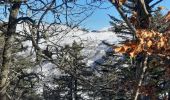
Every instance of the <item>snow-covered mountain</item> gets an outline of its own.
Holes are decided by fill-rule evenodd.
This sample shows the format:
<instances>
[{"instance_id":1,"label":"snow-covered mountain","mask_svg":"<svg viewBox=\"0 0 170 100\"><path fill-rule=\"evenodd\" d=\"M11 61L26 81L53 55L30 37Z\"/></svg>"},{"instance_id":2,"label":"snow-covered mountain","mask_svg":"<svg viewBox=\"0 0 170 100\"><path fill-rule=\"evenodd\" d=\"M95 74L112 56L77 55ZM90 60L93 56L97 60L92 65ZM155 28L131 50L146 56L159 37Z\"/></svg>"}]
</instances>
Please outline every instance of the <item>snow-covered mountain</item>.
<instances>
[{"instance_id":1,"label":"snow-covered mountain","mask_svg":"<svg viewBox=\"0 0 170 100\"><path fill-rule=\"evenodd\" d=\"M45 46L50 45L55 45L53 44L62 45L72 45L73 41L75 41L79 43L81 42L83 43L85 48L82 51L82 55L86 56L87 58L85 59L86 61L87 66L94 66L94 62L97 61L102 62L104 61L103 56L105 56L107 51L109 50L112 51L112 48L106 45L105 43L112 44L117 44L123 39L119 37L113 32L108 30L110 29L106 28L101 29L103 30L95 31L85 31L78 28L76 28L72 29L61 25L62 26L52 27L52 30L58 30L58 33L54 34L55 35L44 40L41 40L39 46L43 49L45 49ZM40 85L39 87L42 87L43 84L51 81L51 77L53 76L57 77L57 76L61 75L61 73L56 67L56 66L51 63L46 63L41 66L42 67L38 66L31 70L28 71L32 72L30 71L35 71L44 75L43 80L39 85ZM24 44L24 46L28 46L29 47L27 52L31 52L30 51L32 47L32 42L30 41L26 41ZM18 25L17 31L23 30L22 26L20 25ZM38 90L40 93L44 90L42 88L38 88L40 89ZM28 32L29 34L29 30L27 26L26 29ZM23 55L24 53L25 52L21 53L19 53ZM48 32L50 33L49 30ZM60 31L61 29L61 33ZM65 31L62 31L63 30Z\"/></svg>"},{"instance_id":2,"label":"snow-covered mountain","mask_svg":"<svg viewBox=\"0 0 170 100\"><path fill-rule=\"evenodd\" d=\"M109 30L110 28L111 27L100 29L102 30L90 31L85 31L78 28L76 28L72 29L63 25L57 25L53 27L51 27L51 30L52 32L48 31L47 34L45 34L48 38L42 40L41 40L39 45L43 50L48 45L66 45L70 45L75 41L79 43L82 42L84 45L85 49L83 49L82 54L89 57L88 58L87 63L88 65L92 63L99 58L100 58L106 53L104 52L110 48L103 43L115 44L119 43L122 39L123 38L118 37L115 33ZM17 31L19 32L20 31L25 29L29 33L30 33L29 28L25 26L23 27L22 25L18 25ZM26 41L24 44L24 46L26 46L30 47L28 51L32 48L32 42L30 41ZM48 34L53 34L53 36L49 37L48 36ZM54 31L55 29L56 33L54 35L53 30ZM20 54L24 54L24 51L23 53Z\"/></svg>"},{"instance_id":3,"label":"snow-covered mountain","mask_svg":"<svg viewBox=\"0 0 170 100\"><path fill-rule=\"evenodd\" d=\"M72 44L73 41L79 42L83 42L85 49L82 50L84 51L82 51L85 56L88 56L88 64L91 64L92 63L99 58L100 58L104 55L106 50L110 48L103 43L104 42L111 44L114 44L112 43L116 44L123 39L120 38L118 37L117 36L114 32L108 31L89 32L85 32L81 30L76 30L73 32L71 32L64 37L61 43L64 44Z\"/></svg>"},{"instance_id":4,"label":"snow-covered mountain","mask_svg":"<svg viewBox=\"0 0 170 100\"><path fill-rule=\"evenodd\" d=\"M46 33L48 34L45 34L48 38L42 40L41 40L39 45L43 50L48 45L56 45L54 44L61 45L70 45L75 41L79 43L81 42L83 43L85 48L83 49L82 54L88 57L86 60L88 66L92 65L94 61L99 60L104 55L106 50L110 50L112 49L103 43L116 44L118 43L123 39L119 37L112 31L110 31L111 27L105 28L103 28L100 30L87 31L77 28L72 29L72 28L64 26L65 25L56 25L51 27L50 28ZM25 55L29 53L32 48L32 43L31 41L27 41L23 43L24 46L28 46L29 47L27 51L26 52L28 53L22 52L19 54L24 55ZM26 30L29 35L30 33L30 31L28 26L19 24L17 27L17 32L19 32L23 30ZM53 36L49 37L49 34L53 34Z\"/></svg>"}]
</instances>

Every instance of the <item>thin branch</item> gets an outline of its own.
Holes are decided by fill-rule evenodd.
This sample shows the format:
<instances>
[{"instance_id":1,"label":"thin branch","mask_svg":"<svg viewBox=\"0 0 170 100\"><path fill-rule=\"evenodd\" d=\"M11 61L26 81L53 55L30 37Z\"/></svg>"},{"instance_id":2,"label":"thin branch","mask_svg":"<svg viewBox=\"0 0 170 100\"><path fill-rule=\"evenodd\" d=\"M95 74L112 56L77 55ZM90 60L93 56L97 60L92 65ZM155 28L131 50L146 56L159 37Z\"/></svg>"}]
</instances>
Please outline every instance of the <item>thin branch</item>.
<instances>
[{"instance_id":1,"label":"thin branch","mask_svg":"<svg viewBox=\"0 0 170 100\"><path fill-rule=\"evenodd\" d=\"M38 22L38 26L37 37L36 43L38 44L39 38L39 30L40 24L42 20L47 13L55 3L55 0L53 0L49 6L45 11L40 18Z\"/></svg>"},{"instance_id":2,"label":"thin branch","mask_svg":"<svg viewBox=\"0 0 170 100\"><path fill-rule=\"evenodd\" d=\"M121 8L121 7L115 5L116 8L119 13L128 26L133 33L135 37L136 34L136 30L130 22L127 16L126 16Z\"/></svg>"},{"instance_id":3,"label":"thin branch","mask_svg":"<svg viewBox=\"0 0 170 100\"><path fill-rule=\"evenodd\" d=\"M160 0L151 5L151 9L152 8L159 3L163 1L164 0Z\"/></svg>"}]
</instances>

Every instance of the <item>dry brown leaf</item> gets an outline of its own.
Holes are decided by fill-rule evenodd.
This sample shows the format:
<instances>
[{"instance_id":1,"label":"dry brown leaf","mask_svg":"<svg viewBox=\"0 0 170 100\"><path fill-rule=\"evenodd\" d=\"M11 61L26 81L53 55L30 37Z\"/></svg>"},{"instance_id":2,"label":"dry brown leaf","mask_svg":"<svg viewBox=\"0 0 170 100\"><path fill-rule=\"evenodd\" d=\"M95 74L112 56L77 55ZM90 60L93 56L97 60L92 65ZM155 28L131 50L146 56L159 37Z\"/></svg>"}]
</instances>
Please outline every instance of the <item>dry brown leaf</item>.
<instances>
[{"instance_id":1,"label":"dry brown leaf","mask_svg":"<svg viewBox=\"0 0 170 100\"><path fill-rule=\"evenodd\" d=\"M123 46L123 47L127 53L127 50L131 47L124 45Z\"/></svg>"},{"instance_id":2,"label":"dry brown leaf","mask_svg":"<svg viewBox=\"0 0 170 100\"><path fill-rule=\"evenodd\" d=\"M144 38L142 39L146 38L150 38L154 37L159 33L154 32L156 31L151 30L151 31L143 29L137 29L136 34L137 37L140 38Z\"/></svg>"},{"instance_id":3,"label":"dry brown leaf","mask_svg":"<svg viewBox=\"0 0 170 100\"><path fill-rule=\"evenodd\" d=\"M170 48L169 43L168 44L169 38L170 36L168 34L164 34L151 30L141 29L137 29L136 35L137 35L139 41L133 40L134 41L130 40L132 41L129 40L124 42L122 46L115 48L115 51L119 53L126 53L130 55L128 56L135 57L139 54L139 53L144 52L150 55L154 53L155 54L170 55L170 49L166 49L169 48Z\"/></svg>"},{"instance_id":4,"label":"dry brown leaf","mask_svg":"<svg viewBox=\"0 0 170 100\"><path fill-rule=\"evenodd\" d=\"M152 45L153 43L150 39L147 43L147 47L149 47L149 49Z\"/></svg>"},{"instance_id":5,"label":"dry brown leaf","mask_svg":"<svg viewBox=\"0 0 170 100\"><path fill-rule=\"evenodd\" d=\"M145 43L144 39L140 38L139 37L140 44L144 44Z\"/></svg>"},{"instance_id":6,"label":"dry brown leaf","mask_svg":"<svg viewBox=\"0 0 170 100\"><path fill-rule=\"evenodd\" d=\"M134 51L129 53L130 57L134 58L135 56L136 55Z\"/></svg>"},{"instance_id":7,"label":"dry brown leaf","mask_svg":"<svg viewBox=\"0 0 170 100\"><path fill-rule=\"evenodd\" d=\"M160 45L161 47L165 47L166 41L167 43L166 38L162 37L161 37L160 40Z\"/></svg>"},{"instance_id":8,"label":"dry brown leaf","mask_svg":"<svg viewBox=\"0 0 170 100\"><path fill-rule=\"evenodd\" d=\"M120 53L125 53L125 51L124 47L121 46L119 47L114 48L115 52Z\"/></svg>"},{"instance_id":9,"label":"dry brown leaf","mask_svg":"<svg viewBox=\"0 0 170 100\"><path fill-rule=\"evenodd\" d=\"M112 3L118 3L118 7L119 6L123 5L126 1L127 0L112 0Z\"/></svg>"},{"instance_id":10,"label":"dry brown leaf","mask_svg":"<svg viewBox=\"0 0 170 100\"><path fill-rule=\"evenodd\" d=\"M138 44L140 45L136 45L135 48L132 49L130 53L129 51L129 55L132 57L136 57L139 53L143 51L143 49L142 44Z\"/></svg>"}]
</instances>

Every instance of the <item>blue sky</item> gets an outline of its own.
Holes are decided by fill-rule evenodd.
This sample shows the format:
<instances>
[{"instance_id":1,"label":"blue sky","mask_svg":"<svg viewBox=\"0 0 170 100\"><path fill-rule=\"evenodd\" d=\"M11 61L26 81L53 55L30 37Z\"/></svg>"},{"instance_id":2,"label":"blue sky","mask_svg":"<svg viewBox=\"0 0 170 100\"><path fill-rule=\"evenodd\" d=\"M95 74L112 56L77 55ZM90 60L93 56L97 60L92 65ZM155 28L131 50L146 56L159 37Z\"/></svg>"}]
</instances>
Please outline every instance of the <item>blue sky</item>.
<instances>
[{"instance_id":1,"label":"blue sky","mask_svg":"<svg viewBox=\"0 0 170 100\"><path fill-rule=\"evenodd\" d=\"M116 16L117 18L121 18L120 17L118 13L115 9L116 8L112 7L110 7L112 5L110 3L106 3L102 6L107 7L109 7L111 8L105 9L97 9L93 15L85 21L82 23L82 27L86 27L87 29L94 30L98 30L102 29L106 27L109 27L110 24L109 23L110 19L108 15L108 14ZM158 6L164 6L166 9L162 11L165 13L169 10L170 10L170 0L163 0L162 2L157 5Z\"/></svg>"}]
</instances>

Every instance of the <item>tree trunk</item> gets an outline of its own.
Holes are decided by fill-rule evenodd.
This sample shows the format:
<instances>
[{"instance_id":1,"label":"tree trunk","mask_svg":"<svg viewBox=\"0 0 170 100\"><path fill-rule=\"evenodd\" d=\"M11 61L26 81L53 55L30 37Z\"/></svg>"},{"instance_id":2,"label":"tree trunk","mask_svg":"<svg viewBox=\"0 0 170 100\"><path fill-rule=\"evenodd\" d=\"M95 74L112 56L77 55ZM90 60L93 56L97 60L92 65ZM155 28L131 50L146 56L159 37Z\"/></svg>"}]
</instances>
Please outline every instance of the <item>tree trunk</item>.
<instances>
[{"instance_id":1,"label":"tree trunk","mask_svg":"<svg viewBox=\"0 0 170 100\"><path fill-rule=\"evenodd\" d=\"M140 93L140 88L142 85L146 71L148 67L147 62L148 58L147 55L144 61L144 63L142 67L143 67L142 72L140 75L140 76L137 88L136 93L134 99L134 100L138 100Z\"/></svg>"},{"instance_id":2,"label":"tree trunk","mask_svg":"<svg viewBox=\"0 0 170 100\"><path fill-rule=\"evenodd\" d=\"M136 10L137 14L138 26L137 24L138 28L148 29L150 26L151 19L151 15L149 11L150 9L148 2L147 4L145 0L136 0Z\"/></svg>"},{"instance_id":3,"label":"tree trunk","mask_svg":"<svg viewBox=\"0 0 170 100\"><path fill-rule=\"evenodd\" d=\"M0 69L1 69L0 76L0 100L7 100L6 93L9 82L9 76L8 76L10 65L11 67L11 62L12 46L13 41L14 43L13 34L14 34L16 30L16 25L18 25L14 22L16 21L20 6L20 5L19 1L18 3L14 3L11 8L10 13L7 31L7 33L5 33L4 45L3 50L2 59L3 57L2 65Z\"/></svg>"}]
</instances>

